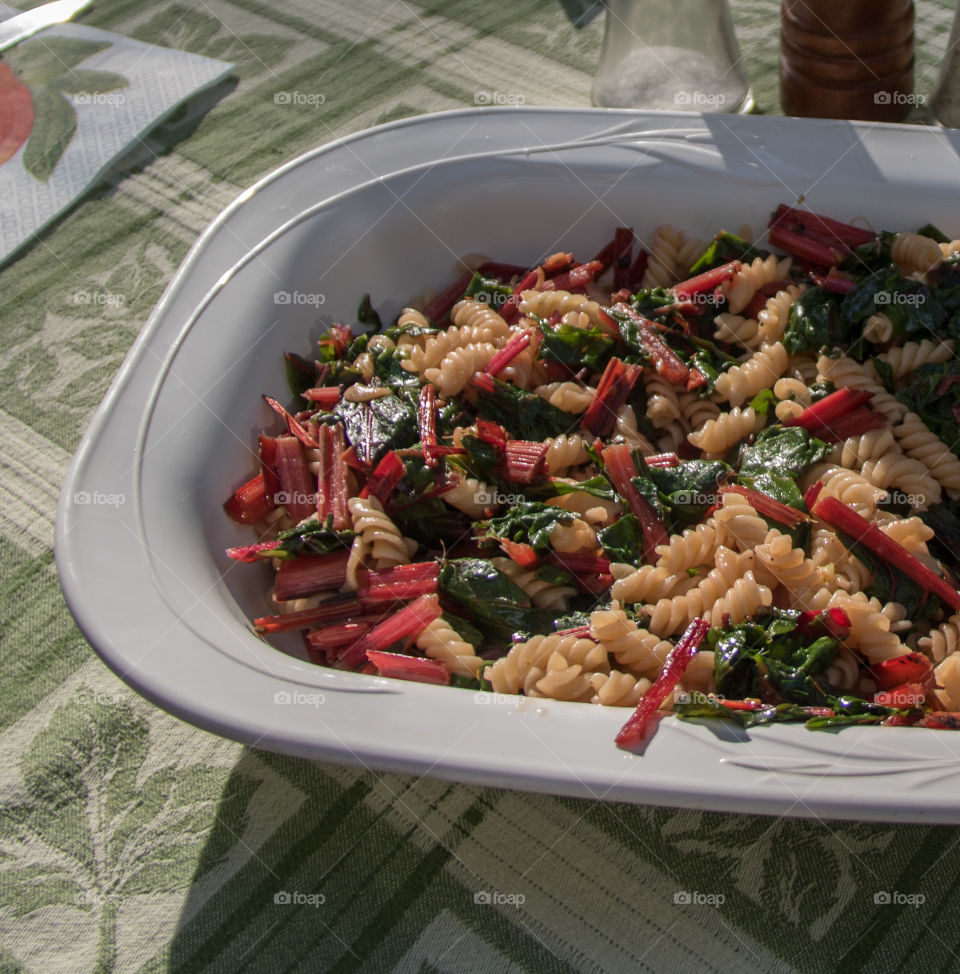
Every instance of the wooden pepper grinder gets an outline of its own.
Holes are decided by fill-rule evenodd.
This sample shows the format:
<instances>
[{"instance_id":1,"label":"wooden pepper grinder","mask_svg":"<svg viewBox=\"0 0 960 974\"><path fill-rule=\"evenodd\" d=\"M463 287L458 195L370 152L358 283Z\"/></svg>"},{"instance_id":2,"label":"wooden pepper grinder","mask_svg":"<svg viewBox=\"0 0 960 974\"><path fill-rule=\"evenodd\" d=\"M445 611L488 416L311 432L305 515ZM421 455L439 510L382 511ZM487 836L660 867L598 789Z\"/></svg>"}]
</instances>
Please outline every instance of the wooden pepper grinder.
<instances>
[{"instance_id":1,"label":"wooden pepper grinder","mask_svg":"<svg viewBox=\"0 0 960 974\"><path fill-rule=\"evenodd\" d=\"M781 11L780 90L782 109L786 115L896 122L904 120L916 102L913 93L914 51L914 0L783 0Z\"/></svg>"}]
</instances>

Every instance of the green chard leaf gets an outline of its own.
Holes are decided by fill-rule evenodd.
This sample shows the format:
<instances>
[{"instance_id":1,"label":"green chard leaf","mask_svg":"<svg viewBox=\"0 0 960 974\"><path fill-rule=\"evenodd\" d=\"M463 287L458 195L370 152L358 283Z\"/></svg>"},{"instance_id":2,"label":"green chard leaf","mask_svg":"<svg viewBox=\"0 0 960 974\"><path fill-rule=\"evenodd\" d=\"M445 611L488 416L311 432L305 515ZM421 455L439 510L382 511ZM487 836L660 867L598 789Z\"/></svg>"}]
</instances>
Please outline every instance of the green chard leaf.
<instances>
[{"instance_id":1,"label":"green chard leaf","mask_svg":"<svg viewBox=\"0 0 960 974\"><path fill-rule=\"evenodd\" d=\"M395 393L365 402L340 401L332 414L344 425L348 439L353 446L361 462L375 464L390 450L415 446L419 441L416 400L408 390L399 390Z\"/></svg>"},{"instance_id":2,"label":"green chard leaf","mask_svg":"<svg viewBox=\"0 0 960 974\"><path fill-rule=\"evenodd\" d=\"M621 517L610 525L598 532L597 537L607 558L614 562L626 563L639 566L643 556L643 533L639 522L633 514L628 514Z\"/></svg>"},{"instance_id":3,"label":"green chard leaf","mask_svg":"<svg viewBox=\"0 0 960 974\"><path fill-rule=\"evenodd\" d=\"M498 570L486 559L463 558L448 560L442 565L440 575L440 590L443 597L455 604L459 612L468 617L477 628L498 640L508 640L515 634L541 633L550 631L553 613L531 608L528 596L506 575Z\"/></svg>"},{"instance_id":4,"label":"green chard leaf","mask_svg":"<svg viewBox=\"0 0 960 974\"><path fill-rule=\"evenodd\" d=\"M903 338L919 332L937 333L946 320L947 314L925 284L905 277L894 265L874 272L863 279L854 289L844 296L840 306L840 317L846 324L847 334L854 334L857 329L861 330L869 316L883 313L893 324L895 338Z\"/></svg>"},{"instance_id":5,"label":"green chard leaf","mask_svg":"<svg viewBox=\"0 0 960 974\"><path fill-rule=\"evenodd\" d=\"M842 319L839 313L840 300L838 296L825 291L819 287L810 287L791 306L788 324L782 341L789 353L794 354L805 351L817 352L822 346L839 343L845 347L854 345L858 338L862 341L862 329L856 333L849 322Z\"/></svg>"},{"instance_id":6,"label":"green chard leaf","mask_svg":"<svg viewBox=\"0 0 960 974\"><path fill-rule=\"evenodd\" d=\"M559 409L540 396L522 391L509 383L494 378L494 392L490 394L482 391L477 394L477 410L478 414L503 426L513 435L521 439L536 440L569 432L577 423L577 415Z\"/></svg>"},{"instance_id":7,"label":"green chard leaf","mask_svg":"<svg viewBox=\"0 0 960 974\"><path fill-rule=\"evenodd\" d=\"M699 520L707 509L717 503L718 486L728 474L730 468L721 461L696 459L682 462L675 467L649 468L649 478L656 487L662 505L669 507L673 515L684 523L691 520Z\"/></svg>"},{"instance_id":8,"label":"green chard leaf","mask_svg":"<svg viewBox=\"0 0 960 974\"><path fill-rule=\"evenodd\" d=\"M720 231L714 238L704 253L698 258L688 272L691 277L735 260L751 261L756 257L767 257L769 252L756 249L751 244L734 234L727 231Z\"/></svg>"},{"instance_id":9,"label":"green chard leaf","mask_svg":"<svg viewBox=\"0 0 960 974\"><path fill-rule=\"evenodd\" d=\"M294 397L300 397L305 390L313 387L317 384L318 372L316 362L290 352L285 352L284 356L286 381L291 393Z\"/></svg>"},{"instance_id":10,"label":"green chard leaf","mask_svg":"<svg viewBox=\"0 0 960 974\"><path fill-rule=\"evenodd\" d=\"M276 549L266 553L264 557L292 557L303 554L322 554L350 548L355 535L352 530L334 530L332 523L332 514L323 522L316 518L306 521L278 534Z\"/></svg>"},{"instance_id":11,"label":"green chard leaf","mask_svg":"<svg viewBox=\"0 0 960 974\"><path fill-rule=\"evenodd\" d=\"M512 294L512 288L508 285L504 285L494 278L486 278L477 271L471 280L464 294L464 298L470 298L487 304L498 311Z\"/></svg>"},{"instance_id":12,"label":"green chard leaf","mask_svg":"<svg viewBox=\"0 0 960 974\"><path fill-rule=\"evenodd\" d=\"M512 505L506 513L477 524L477 529L481 536L528 544L537 551L544 552L549 549L551 531L558 525L571 525L575 519L576 515L559 507L541 502L521 501Z\"/></svg>"},{"instance_id":13,"label":"green chard leaf","mask_svg":"<svg viewBox=\"0 0 960 974\"><path fill-rule=\"evenodd\" d=\"M954 362L944 364L926 363L915 370L910 384L898 391L895 396L913 411L919 414L926 424L948 447L957 453L958 425L960 421L960 363Z\"/></svg>"},{"instance_id":14,"label":"green chard leaf","mask_svg":"<svg viewBox=\"0 0 960 974\"><path fill-rule=\"evenodd\" d=\"M810 467L824 459L832 451L829 445L813 436L806 430L798 426L790 427L772 426L760 431L753 444L744 447L740 454L739 471L741 476L757 477L767 473L794 478L802 476Z\"/></svg>"},{"instance_id":15,"label":"green chard leaf","mask_svg":"<svg viewBox=\"0 0 960 974\"><path fill-rule=\"evenodd\" d=\"M541 329L543 337L540 349L540 355L544 360L560 362L576 372L585 367L595 372L602 372L615 346L615 341L607 332L598 327L581 328L570 325L560 324L553 326L542 322Z\"/></svg>"}]
</instances>

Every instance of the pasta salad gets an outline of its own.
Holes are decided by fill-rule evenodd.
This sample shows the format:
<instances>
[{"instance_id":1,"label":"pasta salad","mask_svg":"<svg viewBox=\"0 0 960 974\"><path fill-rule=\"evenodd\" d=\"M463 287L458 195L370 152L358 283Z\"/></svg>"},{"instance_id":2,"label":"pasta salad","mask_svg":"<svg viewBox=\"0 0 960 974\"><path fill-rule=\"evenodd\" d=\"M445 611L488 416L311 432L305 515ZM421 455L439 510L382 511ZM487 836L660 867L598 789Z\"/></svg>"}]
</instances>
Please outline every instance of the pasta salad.
<instances>
[{"instance_id":1,"label":"pasta salad","mask_svg":"<svg viewBox=\"0 0 960 974\"><path fill-rule=\"evenodd\" d=\"M299 631L313 663L345 670L485 691L636 708L617 740L625 748L640 742L657 710L754 724L802 720L812 729L849 723L960 727L960 436L960 364L953 348L960 329L960 245L929 225L916 232L884 233L781 205L756 243L745 228L701 242L668 225L657 228L647 249L624 227L591 261L556 252L530 268L471 257L453 284L384 324L365 296L353 326L335 322L310 356L285 353L292 408L265 396L278 420L258 438L258 470L224 505L229 516L256 529L258 541L228 550L230 558L272 567L269 610L253 624L260 635Z\"/></svg>"}]
</instances>

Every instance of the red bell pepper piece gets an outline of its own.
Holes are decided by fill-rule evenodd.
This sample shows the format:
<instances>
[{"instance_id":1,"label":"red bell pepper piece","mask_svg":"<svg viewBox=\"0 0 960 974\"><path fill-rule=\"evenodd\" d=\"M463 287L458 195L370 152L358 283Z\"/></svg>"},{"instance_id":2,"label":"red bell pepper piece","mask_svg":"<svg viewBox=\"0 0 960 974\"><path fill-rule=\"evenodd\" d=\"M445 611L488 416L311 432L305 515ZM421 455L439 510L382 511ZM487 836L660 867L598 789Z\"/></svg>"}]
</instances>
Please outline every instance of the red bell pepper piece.
<instances>
[{"instance_id":1,"label":"red bell pepper piece","mask_svg":"<svg viewBox=\"0 0 960 974\"><path fill-rule=\"evenodd\" d=\"M277 549L278 541L272 540L252 544L227 548L226 553L228 557L236 561L247 563L252 563L261 561L265 552Z\"/></svg>"},{"instance_id":2,"label":"red bell pepper piece","mask_svg":"<svg viewBox=\"0 0 960 974\"><path fill-rule=\"evenodd\" d=\"M439 586L439 565L435 562L402 565L387 569L368 571L359 579L358 594L360 600L364 605L400 601L408 601L423 595L437 593Z\"/></svg>"},{"instance_id":3,"label":"red bell pepper piece","mask_svg":"<svg viewBox=\"0 0 960 974\"><path fill-rule=\"evenodd\" d=\"M527 569L533 569L539 566L541 558L530 544L514 542L508 539L498 539L499 546L509 558L521 567Z\"/></svg>"},{"instance_id":4,"label":"red bell pepper piece","mask_svg":"<svg viewBox=\"0 0 960 974\"><path fill-rule=\"evenodd\" d=\"M771 224L782 224L800 232L812 231L845 245L856 247L874 241L877 237L873 231L811 212L797 209L781 203L772 216Z\"/></svg>"},{"instance_id":5,"label":"red bell pepper piece","mask_svg":"<svg viewBox=\"0 0 960 974\"><path fill-rule=\"evenodd\" d=\"M515 335L492 357L483 371L493 376L497 376L522 352L536 339L535 329L527 328Z\"/></svg>"},{"instance_id":6,"label":"red bell pepper piece","mask_svg":"<svg viewBox=\"0 0 960 974\"><path fill-rule=\"evenodd\" d=\"M504 454L504 480L523 485L531 485L546 475L546 455L550 445L546 443L535 441L507 440Z\"/></svg>"},{"instance_id":7,"label":"red bell pepper piece","mask_svg":"<svg viewBox=\"0 0 960 974\"><path fill-rule=\"evenodd\" d=\"M704 272L672 286L669 290L681 300L688 299L706 291L711 291L724 282L731 279L743 266L741 261L736 260Z\"/></svg>"},{"instance_id":8,"label":"red bell pepper piece","mask_svg":"<svg viewBox=\"0 0 960 974\"><path fill-rule=\"evenodd\" d=\"M387 506L391 495L405 473L405 468L397 453L390 449L384 456L371 474L360 496L365 497L371 494L378 499L383 506Z\"/></svg>"},{"instance_id":9,"label":"red bell pepper piece","mask_svg":"<svg viewBox=\"0 0 960 974\"><path fill-rule=\"evenodd\" d=\"M332 386L330 387L319 387L306 389L301 393L302 397L325 411L330 411L340 402L341 394L339 387Z\"/></svg>"},{"instance_id":10,"label":"red bell pepper piece","mask_svg":"<svg viewBox=\"0 0 960 974\"><path fill-rule=\"evenodd\" d=\"M331 599L314 608L303 610L297 612L254 618L254 626L257 632L266 634L304 629L323 624L332 624L345 621L362 613L362 606L355 596L344 596Z\"/></svg>"}]
</instances>

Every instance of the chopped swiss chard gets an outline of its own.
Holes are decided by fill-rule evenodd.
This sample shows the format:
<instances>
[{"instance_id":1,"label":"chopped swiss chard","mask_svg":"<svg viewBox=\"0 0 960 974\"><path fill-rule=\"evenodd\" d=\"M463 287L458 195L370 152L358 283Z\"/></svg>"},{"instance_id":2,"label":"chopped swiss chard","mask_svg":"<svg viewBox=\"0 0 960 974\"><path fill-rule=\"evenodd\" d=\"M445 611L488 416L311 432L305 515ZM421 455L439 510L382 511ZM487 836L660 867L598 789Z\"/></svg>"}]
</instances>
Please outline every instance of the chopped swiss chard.
<instances>
[{"instance_id":1,"label":"chopped swiss chard","mask_svg":"<svg viewBox=\"0 0 960 974\"><path fill-rule=\"evenodd\" d=\"M705 251L695 262L689 270L690 276L695 276L735 260L750 264L756 256L767 257L769 252L756 249L753 245L734 234L727 231L720 231L715 236Z\"/></svg>"},{"instance_id":2,"label":"chopped swiss chard","mask_svg":"<svg viewBox=\"0 0 960 974\"><path fill-rule=\"evenodd\" d=\"M316 361L290 352L284 352L284 359L286 380L292 396L301 396L305 390L314 386L317 382L318 370L318 365Z\"/></svg>"},{"instance_id":3,"label":"chopped swiss chard","mask_svg":"<svg viewBox=\"0 0 960 974\"><path fill-rule=\"evenodd\" d=\"M520 501L513 504L506 513L483 522L478 522L477 531L486 537L528 544L537 552L546 552L550 547L551 532L559 525L568 526L575 520L576 515L560 507L538 502Z\"/></svg>"},{"instance_id":4,"label":"chopped swiss chard","mask_svg":"<svg viewBox=\"0 0 960 974\"><path fill-rule=\"evenodd\" d=\"M818 287L811 287L798 297L791 307L787 326L782 341L788 352L794 354L806 351L817 353L824 346L839 344L845 348L852 347L850 354L857 355L862 343L862 329L853 329L839 314L840 301L838 296Z\"/></svg>"},{"instance_id":5,"label":"chopped swiss chard","mask_svg":"<svg viewBox=\"0 0 960 974\"><path fill-rule=\"evenodd\" d=\"M610 561L635 565L639 565L643 558L643 533L639 522L633 514L625 514L597 533L597 539Z\"/></svg>"},{"instance_id":6,"label":"chopped swiss chard","mask_svg":"<svg viewBox=\"0 0 960 974\"><path fill-rule=\"evenodd\" d=\"M350 548L355 534L352 530L337 530L333 528L332 514L324 521L314 518L302 522L287 530L280 532L271 550L270 557L292 557L302 554L325 554Z\"/></svg>"},{"instance_id":7,"label":"chopped swiss chard","mask_svg":"<svg viewBox=\"0 0 960 974\"><path fill-rule=\"evenodd\" d=\"M405 390L400 390L396 393L362 402L341 401L334 411L335 417L343 423L348 438L362 464L376 464L388 451L415 445L418 441L417 412L417 401Z\"/></svg>"},{"instance_id":8,"label":"chopped swiss chard","mask_svg":"<svg viewBox=\"0 0 960 974\"><path fill-rule=\"evenodd\" d=\"M242 524L255 524L262 520L274 507L273 499L267 495L263 474L258 474L239 487L223 505L224 511L234 520Z\"/></svg>"},{"instance_id":9,"label":"chopped swiss chard","mask_svg":"<svg viewBox=\"0 0 960 974\"><path fill-rule=\"evenodd\" d=\"M441 598L453 604L456 610L468 617L471 622L489 637L507 641L516 633L550 632L554 612L530 608L530 598L506 575L495 568L487 559L461 558L447 560L441 567L440 584Z\"/></svg>"},{"instance_id":10,"label":"chopped swiss chard","mask_svg":"<svg viewBox=\"0 0 960 974\"><path fill-rule=\"evenodd\" d=\"M582 427L597 436L610 433L622 408L626 403L633 387L641 375L640 366L626 364L616 357L609 360L599 381L595 395L582 419Z\"/></svg>"},{"instance_id":11,"label":"chopped swiss chard","mask_svg":"<svg viewBox=\"0 0 960 974\"><path fill-rule=\"evenodd\" d=\"M382 330L382 323L379 314L373 309L369 294L364 294L361 299L357 312L357 321L361 324L371 327L376 331Z\"/></svg>"},{"instance_id":12,"label":"chopped swiss chard","mask_svg":"<svg viewBox=\"0 0 960 974\"><path fill-rule=\"evenodd\" d=\"M520 438L534 440L569 432L576 422L576 416L552 405L539 395L522 391L509 383L487 376L490 381L477 390L477 410L480 415L505 427L511 434Z\"/></svg>"},{"instance_id":13,"label":"chopped swiss chard","mask_svg":"<svg viewBox=\"0 0 960 974\"><path fill-rule=\"evenodd\" d=\"M540 326L543 334L540 350L541 357L546 361L560 362L575 372L585 367L595 372L602 372L615 346L615 341L606 330L594 326L583 328L561 323L555 326L544 323Z\"/></svg>"},{"instance_id":14,"label":"chopped swiss chard","mask_svg":"<svg viewBox=\"0 0 960 974\"><path fill-rule=\"evenodd\" d=\"M275 498L276 504L285 506L288 514L293 520L298 522L313 515L316 510L316 481L309 469L302 445L298 439L292 436L281 436L276 440L276 458L280 490Z\"/></svg>"},{"instance_id":15,"label":"chopped swiss chard","mask_svg":"<svg viewBox=\"0 0 960 974\"><path fill-rule=\"evenodd\" d=\"M649 723L661 705L673 691L703 640L709 627L705 620L695 619L688 627L681 638L669 653L659 676L641 700L635 711L623 726L615 739L616 745L625 749L634 747L642 742L647 733Z\"/></svg>"},{"instance_id":16,"label":"chopped swiss chard","mask_svg":"<svg viewBox=\"0 0 960 974\"><path fill-rule=\"evenodd\" d=\"M912 554L870 522L845 505L837 498L828 496L819 500L812 513L821 518L847 537L851 543L863 545L890 565L906 573L925 593L932 593L956 611L960 611L960 592Z\"/></svg>"},{"instance_id":17,"label":"chopped swiss chard","mask_svg":"<svg viewBox=\"0 0 960 974\"><path fill-rule=\"evenodd\" d=\"M464 293L464 297L473 299L484 303L496 310L503 306L511 295L513 290L509 285L504 285L494 278L486 277L481 273L475 272Z\"/></svg>"},{"instance_id":18,"label":"chopped swiss chard","mask_svg":"<svg viewBox=\"0 0 960 974\"><path fill-rule=\"evenodd\" d=\"M314 555L302 555L291 560L282 562L275 575L275 596L278 601L289 601L311 595L323 591L339 589L345 583L349 550L342 550L330 554Z\"/></svg>"}]
</instances>

